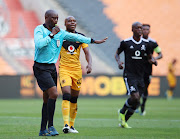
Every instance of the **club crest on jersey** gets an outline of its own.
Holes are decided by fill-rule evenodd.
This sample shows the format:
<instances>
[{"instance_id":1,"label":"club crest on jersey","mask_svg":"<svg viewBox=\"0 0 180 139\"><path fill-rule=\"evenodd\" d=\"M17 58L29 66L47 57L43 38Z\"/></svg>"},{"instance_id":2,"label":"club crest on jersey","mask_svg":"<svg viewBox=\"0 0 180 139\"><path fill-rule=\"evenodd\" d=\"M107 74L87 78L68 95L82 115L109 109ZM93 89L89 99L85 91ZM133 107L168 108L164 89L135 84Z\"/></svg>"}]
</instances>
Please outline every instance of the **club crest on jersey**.
<instances>
[{"instance_id":1,"label":"club crest on jersey","mask_svg":"<svg viewBox=\"0 0 180 139\"><path fill-rule=\"evenodd\" d=\"M67 81L64 80L62 80L62 84L63 84Z\"/></svg>"},{"instance_id":2,"label":"club crest on jersey","mask_svg":"<svg viewBox=\"0 0 180 139\"><path fill-rule=\"evenodd\" d=\"M61 46L60 45L60 40L57 40L57 47Z\"/></svg>"},{"instance_id":3,"label":"club crest on jersey","mask_svg":"<svg viewBox=\"0 0 180 139\"><path fill-rule=\"evenodd\" d=\"M74 53L75 47L73 45L69 45L71 46L68 46L68 50L72 55Z\"/></svg>"},{"instance_id":4,"label":"club crest on jersey","mask_svg":"<svg viewBox=\"0 0 180 139\"><path fill-rule=\"evenodd\" d=\"M133 91L136 91L135 87L133 86L131 86L130 89L131 93Z\"/></svg>"},{"instance_id":5,"label":"club crest on jersey","mask_svg":"<svg viewBox=\"0 0 180 139\"><path fill-rule=\"evenodd\" d=\"M77 84L80 85L82 80L82 78L80 78L79 80L78 78Z\"/></svg>"},{"instance_id":6,"label":"club crest on jersey","mask_svg":"<svg viewBox=\"0 0 180 139\"><path fill-rule=\"evenodd\" d=\"M140 49L145 51L146 49L145 45L143 45L140 47L142 48Z\"/></svg>"}]
</instances>

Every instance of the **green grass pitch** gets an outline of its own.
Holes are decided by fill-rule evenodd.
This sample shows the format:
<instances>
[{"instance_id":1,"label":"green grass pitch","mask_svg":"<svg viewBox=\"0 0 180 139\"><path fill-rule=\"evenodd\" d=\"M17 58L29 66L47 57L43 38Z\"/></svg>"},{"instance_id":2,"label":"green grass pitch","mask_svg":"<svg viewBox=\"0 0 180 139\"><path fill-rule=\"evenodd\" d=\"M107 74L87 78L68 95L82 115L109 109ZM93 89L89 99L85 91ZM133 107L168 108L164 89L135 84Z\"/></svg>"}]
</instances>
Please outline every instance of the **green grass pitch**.
<instances>
[{"instance_id":1,"label":"green grass pitch","mask_svg":"<svg viewBox=\"0 0 180 139\"><path fill-rule=\"evenodd\" d=\"M101 138L103 139L107 138L112 139L112 138L121 139L158 139L156 138L165 139L176 139L180 138L180 99L173 99L172 101L168 101L162 98L149 98L147 102L147 112L146 116L141 116L138 114L136 112L128 122L129 125L133 127L132 129L123 129L118 126L117 110L122 107L126 99L121 97L113 98L82 98L80 97L78 101L78 112L75 124L75 128L79 131L79 134L62 134L63 123L61 109L61 104L62 100L59 97L56 103L56 110L55 114L54 125L60 135L55 137L48 137L49 138L86 139L86 138L91 139ZM38 135L40 127L42 99L0 99L0 138L5 139L5 138L14 139L46 139L47 137L39 137Z\"/></svg>"}]
</instances>

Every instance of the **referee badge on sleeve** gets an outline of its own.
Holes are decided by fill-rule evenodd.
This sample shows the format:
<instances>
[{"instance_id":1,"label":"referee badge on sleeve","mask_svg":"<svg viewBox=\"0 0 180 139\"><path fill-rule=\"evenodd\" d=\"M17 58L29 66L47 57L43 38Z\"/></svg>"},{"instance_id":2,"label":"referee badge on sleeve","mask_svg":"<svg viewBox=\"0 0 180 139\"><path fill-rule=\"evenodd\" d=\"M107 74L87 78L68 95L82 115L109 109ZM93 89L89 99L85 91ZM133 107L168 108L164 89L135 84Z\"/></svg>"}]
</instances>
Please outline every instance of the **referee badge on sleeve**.
<instances>
[{"instance_id":1,"label":"referee badge on sleeve","mask_svg":"<svg viewBox=\"0 0 180 139\"><path fill-rule=\"evenodd\" d=\"M57 47L61 46L60 45L60 40L57 40Z\"/></svg>"}]
</instances>

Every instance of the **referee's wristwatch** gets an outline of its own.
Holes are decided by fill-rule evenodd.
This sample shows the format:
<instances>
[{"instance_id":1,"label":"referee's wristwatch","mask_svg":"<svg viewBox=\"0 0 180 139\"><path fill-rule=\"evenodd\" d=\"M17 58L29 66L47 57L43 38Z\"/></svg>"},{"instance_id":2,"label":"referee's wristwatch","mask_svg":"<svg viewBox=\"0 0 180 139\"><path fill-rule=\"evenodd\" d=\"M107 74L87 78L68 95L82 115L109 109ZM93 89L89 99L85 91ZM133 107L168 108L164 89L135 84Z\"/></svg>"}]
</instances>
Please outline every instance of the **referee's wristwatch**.
<instances>
[{"instance_id":1,"label":"referee's wristwatch","mask_svg":"<svg viewBox=\"0 0 180 139\"><path fill-rule=\"evenodd\" d=\"M51 39L54 38L54 37L53 33L50 33L49 36Z\"/></svg>"}]
</instances>

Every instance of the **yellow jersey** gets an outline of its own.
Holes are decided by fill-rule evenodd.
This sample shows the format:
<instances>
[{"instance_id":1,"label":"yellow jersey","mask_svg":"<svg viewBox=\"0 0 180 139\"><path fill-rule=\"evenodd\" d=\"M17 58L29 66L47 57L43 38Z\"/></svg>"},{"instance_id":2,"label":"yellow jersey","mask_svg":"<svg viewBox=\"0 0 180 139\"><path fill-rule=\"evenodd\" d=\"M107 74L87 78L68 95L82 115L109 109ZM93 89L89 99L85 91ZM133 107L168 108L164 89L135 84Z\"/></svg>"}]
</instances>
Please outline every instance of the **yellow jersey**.
<instances>
[{"instance_id":1,"label":"yellow jersey","mask_svg":"<svg viewBox=\"0 0 180 139\"><path fill-rule=\"evenodd\" d=\"M174 76L175 78L175 68L171 62L168 66L168 75Z\"/></svg>"},{"instance_id":2,"label":"yellow jersey","mask_svg":"<svg viewBox=\"0 0 180 139\"><path fill-rule=\"evenodd\" d=\"M62 69L62 68L68 70L72 70L72 71L76 70L80 70L81 69L81 65L79 57L80 57L80 53L81 47L84 48L88 47L88 44L77 42L72 42L65 40L64 39L60 54L60 63L59 68ZM79 34L83 35L84 34L78 33Z\"/></svg>"},{"instance_id":3,"label":"yellow jersey","mask_svg":"<svg viewBox=\"0 0 180 139\"><path fill-rule=\"evenodd\" d=\"M176 81L177 83L175 73L175 68L171 62L168 67L168 72L167 77L169 85L169 86L173 86L172 87L176 86Z\"/></svg>"}]
</instances>

